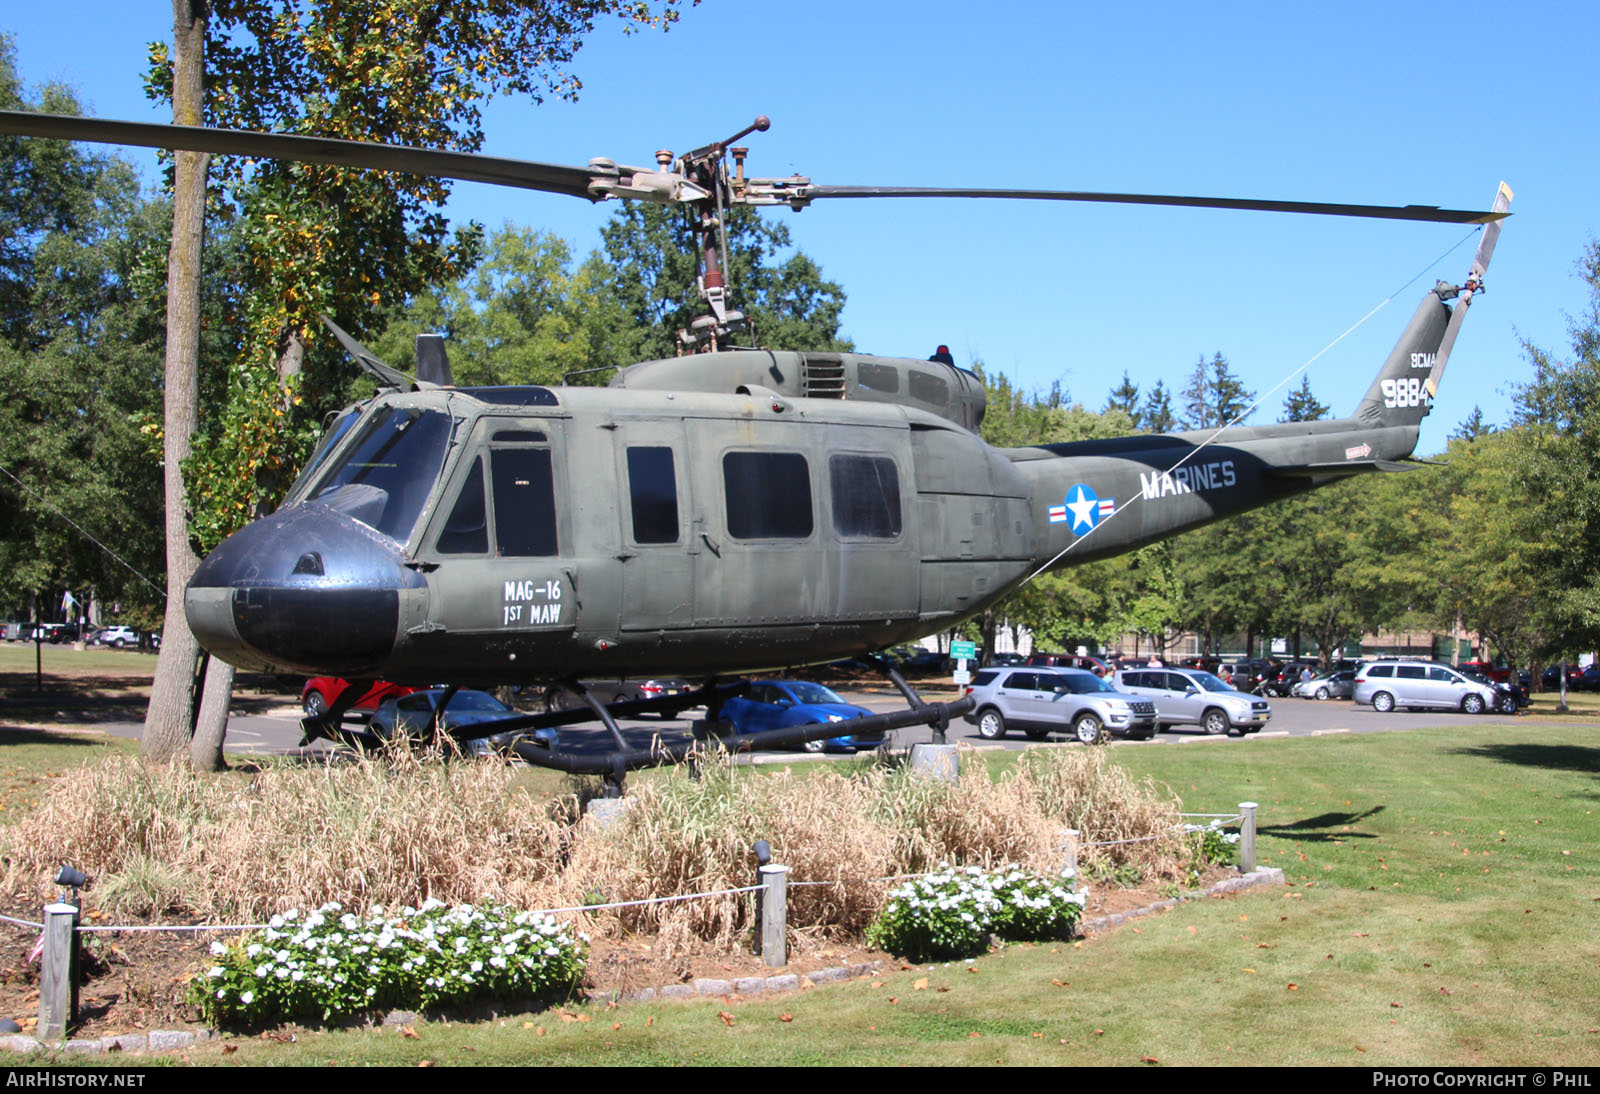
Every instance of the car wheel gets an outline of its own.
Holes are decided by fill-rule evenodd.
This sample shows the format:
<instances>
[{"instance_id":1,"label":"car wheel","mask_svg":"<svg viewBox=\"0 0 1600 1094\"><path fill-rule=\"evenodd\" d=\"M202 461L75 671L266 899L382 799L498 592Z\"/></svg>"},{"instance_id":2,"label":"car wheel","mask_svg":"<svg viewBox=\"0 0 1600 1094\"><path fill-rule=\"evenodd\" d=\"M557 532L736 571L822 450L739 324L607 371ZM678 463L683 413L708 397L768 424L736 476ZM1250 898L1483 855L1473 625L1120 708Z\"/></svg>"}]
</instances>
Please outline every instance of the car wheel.
<instances>
[{"instance_id":1,"label":"car wheel","mask_svg":"<svg viewBox=\"0 0 1600 1094\"><path fill-rule=\"evenodd\" d=\"M122 649L128 644L126 639L118 638L112 641L112 646L117 649Z\"/></svg>"},{"instance_id":2,"label":"car wheel","mask_svg":"<svg viewBox=\"0 0 1600 1094\"><path fill-rule=\"evenodd\" d=\"M1073 728L1074 734L1079 741L1086 745L1093 745L1101 743L1105 738L1105 733L1103 723L1096 715L1087 712L1079 715L1074 724Z\"/></svg>"},{"instance_id":3,"label":"car wheel","mask_svg":"<svg viewBox=\"0 0 1600 1094\"><path fill-rule=\"evenodd\" d=\"M1515 714L1518 708L1517 699L1513 696L1508 694L1500 696L1498 706L1498 711L1504 715L1511 715Z\"/></svg>"},{"instance_id":4,"label":"car wheel","mask_svg":"<svg viewBox=\"0 0 1600 1094\"><path fill-rule=\"evenodd\" d=\"M1004 737L1006 733L1006 727L1004 719L1000 712L993 708L987 708L979 714L977 726L978 735L984 740L998 740Z\"/></svg>"},{"instance_id":5,"label":"car wheel","mask_svg":"<svg viewBox=\"0 0 1600 1094\"><path fill-rule=\"evenodd\" d=\"M320 718L327 713L327 704L320 692L312 691L303 699L303 705L306 716L312 718Z\"/></svg>"},{"instance_id":6,"label":"car wheel","mask_svg":"<svg viewBox=\"0 0 1600 1094\"><path fill-rule=\"evenodd\" d=\"M1324 686L1317 689L1315 693L1315 699L1319 701L1327 701L1330 697L1329 689Z\"/></svg>"},{"instance_id":7,"label":"car wheel","mask_svg":"<svg viewBox=\"0 0 1600 1094\"><path fill-rule=\"evenodd\" d=\"M1395 701L1392 695L1386 692L1381 691L1374 694L1371 701L1376 712L1383 713L1389 713L1395 709Z\"/></svg>"},{"instance_id":8,"label":"car wheel","mask_svg":"<svg viewBox=\"0 0 1600 1094\"><path fill-rule=\"evenodd\" d=\"M820 753L825 750L826 742L826 738L823 739L809 740L802 745L804 751L812 753Z\"/></svg>"},{"instance_id":9,"label":"car wheel","mask_svg":"<svg viewBox=\"0 0 1600 1094\"><path fill-rule=\"evenodd\" d=\"M1229 732L1231 727L1228 717L1225 712L1217 708L1211 708L1206 711L1202 720L1202 727L1207 735L1221 735Z\"/></svg>"},{"instance_id":10,"label":"car wheel","mask_svg":"<svg viewBox=\"0 0 1600 1094\"><path fill-rule=\"evenodd\" d=\"M1486 707L1486 703L1482 697L1476 694L1472 694L1465 697L1462 702L1462 709L1466 714L1475 715L1483 713Z\"/></svg>"}]
</instances>

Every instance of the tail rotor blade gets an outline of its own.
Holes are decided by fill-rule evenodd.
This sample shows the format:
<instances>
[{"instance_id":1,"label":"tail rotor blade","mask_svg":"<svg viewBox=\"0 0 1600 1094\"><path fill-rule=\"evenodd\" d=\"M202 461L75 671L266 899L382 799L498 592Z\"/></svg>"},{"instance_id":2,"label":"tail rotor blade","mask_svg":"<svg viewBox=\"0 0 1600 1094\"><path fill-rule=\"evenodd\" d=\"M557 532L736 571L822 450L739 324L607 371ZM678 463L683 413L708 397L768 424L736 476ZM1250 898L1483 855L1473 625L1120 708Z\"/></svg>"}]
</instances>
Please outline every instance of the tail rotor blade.
<instances>
[{"instance_id":1,"label":"tail rotor blade","mask_svg":"<svg viewBox=\"0 0 1600 1094\"><path fill-rule=\"evenodd\" d=\"M1462 289L1447 325L1425 386L1430 401L1436 397L1447 361L1474 294L1482 289L1482 282L1500 234L1503 218L1507 215L1513 194L1508 184L1501 181L1492 209L1498 217L1485 225L1466 284Z\"/></svg>"}]
</instances>

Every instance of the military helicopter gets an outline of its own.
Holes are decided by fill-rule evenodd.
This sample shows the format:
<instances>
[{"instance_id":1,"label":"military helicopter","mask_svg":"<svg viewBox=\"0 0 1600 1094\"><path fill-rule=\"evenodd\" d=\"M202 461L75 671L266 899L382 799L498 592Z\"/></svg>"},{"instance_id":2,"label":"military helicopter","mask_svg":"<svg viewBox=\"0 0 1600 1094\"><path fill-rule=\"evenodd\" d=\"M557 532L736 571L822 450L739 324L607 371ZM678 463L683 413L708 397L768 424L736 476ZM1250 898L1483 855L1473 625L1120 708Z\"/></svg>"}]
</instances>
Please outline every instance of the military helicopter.
<instances>
[{"instance_id":1,"label":"military helicopter","mask_svg":"<svg viewBox=\"0 0 1600 1094\"><path fill-rule=\"evenodd\" d=\"M769 127L764 116L732 137L643 169L598 159L577 167L297 136L0 112L0 132L294 159L491 182L599 200L624 199L687 206L697 218L705 315L678 336L686 355L623 367L606 387L454 387L439 338L419 339L417 377L405 376L335 327L337 337L383 389L336 417L279 510L240 530L205 558L185 593L187 619L205 649L245 669L451 685L558 684L584 697L588 709L528 716L528 727L599 718L617 747L599 763L529 747L531 762L606 773L619 786L623 770L683 755L628 748L613 717L706 703L712 724L725 691L715 682L756 670L859 657L957 625L1042 572L1114 554L1356 474L1405 469L1469 305L1479 291L1512 195L1502 183L1490 211L1060 191L821 186L804 177L746 178L743 136ZM722 218L732 204L805 206L823 198L993 198L1173 205L1485 224L1465 283L1430 288L1352 415L1342 419L999 449L979 439L985 396L978 377L948 361L736 347L745 325L722 280ZM672 673L708 681L693 696L604 706L585 693L580 678ZM933 724L937 735L966 702L927 705L881 660L910 709L876 717L882 726ZM808 726L740 739L748 747L784 747L838 731ZM340 733L337 704L307 734Z\"/></svg>"}]
</instances>

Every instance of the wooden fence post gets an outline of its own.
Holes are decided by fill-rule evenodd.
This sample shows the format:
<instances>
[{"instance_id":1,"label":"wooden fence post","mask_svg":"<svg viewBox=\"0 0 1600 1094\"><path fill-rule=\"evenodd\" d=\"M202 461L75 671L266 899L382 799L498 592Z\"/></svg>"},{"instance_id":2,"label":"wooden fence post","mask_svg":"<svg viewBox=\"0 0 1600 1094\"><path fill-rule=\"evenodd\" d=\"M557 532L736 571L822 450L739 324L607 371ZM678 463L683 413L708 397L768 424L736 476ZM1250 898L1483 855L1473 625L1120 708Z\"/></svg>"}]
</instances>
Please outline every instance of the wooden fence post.
<instances>
[{"instance_id":1,"label":"wooden fence post","mask_svg":"<svg viewBox=\"0 0 1600 1094\"><path fill-rule=\"evenodd\" d=\"M1063 851L1065 862L1065 872L1070 871L1071 876L1076 880L1078 876L1078 851L1081 834L1078 830L1069 828L1062 830L1063 840Z\"/></svg>"},{"instance_id":2,"label":"wooden fence post","mask_svg":"<svg viewBox=\"0 0 1600 1094\"><path fill-rule=\"evenodd\" d=\"M78 924L79 908L73 904L59 902L44 906L43 950L41 958L39 1011L36 1037L43 1042L64 1037L68 1028L77 1022L78 998L77 971L78 962L76 928Z\"/></svg>"},{"instance_id":3,"label":"wooden fence post","mask_svg":"<svg viewBox=\"0 0 1600 1094\"><path fill-rule=\"evenodd\" d=\"M768 864L759 868L761 884L761 952L765 965L776 968L786 965L786 897L788 865Z\"/></svg>"},{"instance_id":4,"label":"wooden fence post","mask_svg":"<svg viewBox=\"0 0 1600 1094\"><path fill-rule=\"evenodd\" d=\"M1253 872L1256 867L1256 841L1258 804L1253 802L1241 802L1239 807L1242 818L1239 846L1239 861L1241 870L1246 873Z\"/></svg>"}]
</instances>

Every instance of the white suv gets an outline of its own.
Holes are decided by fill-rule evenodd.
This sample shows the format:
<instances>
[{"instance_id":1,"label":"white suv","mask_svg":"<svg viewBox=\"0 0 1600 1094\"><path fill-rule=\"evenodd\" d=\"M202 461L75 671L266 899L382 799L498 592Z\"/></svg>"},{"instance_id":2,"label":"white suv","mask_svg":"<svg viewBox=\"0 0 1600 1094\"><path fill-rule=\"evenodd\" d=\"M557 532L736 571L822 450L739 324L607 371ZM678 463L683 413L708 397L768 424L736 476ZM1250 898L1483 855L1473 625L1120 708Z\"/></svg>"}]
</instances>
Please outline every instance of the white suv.
<instances>
[{"instance_id":1,"label":"white suv","mask_svg":"<svg viewBox=\"0 0 1600 1094\"><path fill-rule=\"evenodd\" d=\"M987 740L1001 739L1010 727L1019 728L1030 740L1043 740L1051 731L1067 731L1087 745L1102 742L1108 733L1140 740L1154 737L1156 710L1151 702L1120 692L1105 680L1086 670L1031 666L991 667L979 671L967 691L976 701L974 709L963 717L977 726L979 736Z\"/></svg>"}]
</instances>

